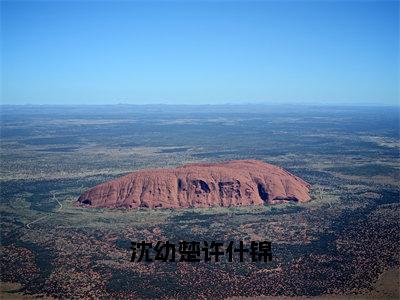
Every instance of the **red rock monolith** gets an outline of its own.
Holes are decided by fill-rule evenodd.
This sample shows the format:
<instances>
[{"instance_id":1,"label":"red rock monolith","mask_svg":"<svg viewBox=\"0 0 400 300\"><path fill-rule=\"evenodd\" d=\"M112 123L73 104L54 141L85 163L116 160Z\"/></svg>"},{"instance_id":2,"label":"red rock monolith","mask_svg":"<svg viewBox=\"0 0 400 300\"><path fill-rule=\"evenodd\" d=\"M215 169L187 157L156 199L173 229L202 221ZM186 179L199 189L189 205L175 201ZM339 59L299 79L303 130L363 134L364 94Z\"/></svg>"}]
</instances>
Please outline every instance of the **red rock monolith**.
<instances>
[{"instance_id":1,"label":"red rock monolith","mask_svg":"<svg viewBox=\"0 0 400 300\"><path fill-rule=\"evenodd\" d=\"M309 189L310 185L298 177L279 167L258 160L236 160L218 163L205 163L189 164L173 169L142 169L124 176L98 185L87 191L79 197L78 203L86 206L97 207L116 207L137 208L141 207L154 208L179 208L198 207L262 205L290 201L305 202L310 200Z\"/></svg>"}]
</instances>

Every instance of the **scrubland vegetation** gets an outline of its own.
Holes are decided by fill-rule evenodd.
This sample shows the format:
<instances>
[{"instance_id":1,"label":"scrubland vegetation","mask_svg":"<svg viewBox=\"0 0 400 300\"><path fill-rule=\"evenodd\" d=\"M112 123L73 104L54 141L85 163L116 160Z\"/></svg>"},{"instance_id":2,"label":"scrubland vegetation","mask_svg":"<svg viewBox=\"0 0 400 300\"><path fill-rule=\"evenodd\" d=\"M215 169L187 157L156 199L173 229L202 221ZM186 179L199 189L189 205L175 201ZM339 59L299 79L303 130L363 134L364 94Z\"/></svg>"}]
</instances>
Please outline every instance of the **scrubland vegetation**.
<instances>
[{"instance_id":1,"label":"scrubland vegetation","mask_svg":"<svg viewBox=\"0 0 400 300\"><path fill-rule=\"evenodd\" d=\"M79 297L108 298L219 298L241 296L301 296L367 294L385 298L384 291L376 292L376 283L385 270L399 270L399 254L399 121L397 111L389 108L331 108L316 107L284 108L262 106L257 108L212 106L195 107L120 106L108 107L10 107L2 107L1 136L1 281L19 287L5 292L9 296L13 293L66 298ZM302 204L282 204L271 206L167 210L88 209L74 205L77 197L85 190L99 183L141 168L178 166L190 162L227 160L229 159L259 159L281 166L312 184L313 201ZM273 246L273 261L269 263L130 263L130 241L170 241L177 243L181 240L207 241L270 240ZM391 283L399 279L392 275Z\"/></svg>"}]
</instances>

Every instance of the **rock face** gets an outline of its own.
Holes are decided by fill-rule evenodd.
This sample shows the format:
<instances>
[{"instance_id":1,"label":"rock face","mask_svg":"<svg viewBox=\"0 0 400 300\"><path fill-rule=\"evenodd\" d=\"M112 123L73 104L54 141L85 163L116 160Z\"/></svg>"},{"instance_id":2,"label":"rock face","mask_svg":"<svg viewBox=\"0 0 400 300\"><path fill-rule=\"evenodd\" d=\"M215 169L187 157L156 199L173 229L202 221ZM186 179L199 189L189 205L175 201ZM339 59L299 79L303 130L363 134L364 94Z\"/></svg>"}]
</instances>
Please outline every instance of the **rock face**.
<instances>
[{"instance_id":1,"label":"rock face","mask_svg":"<svg viewBox=\"0 0 400 300\"><path fill-rule=\"evenodd\" d=\"M190 164L174 169L147 169L134 172L114 180L103 183L87 191L79 197L78 201L81 205L96 207L117 207L136 208L140 207L155 208L178 208L224 206L260 205L277 203L286 201L305 202L310 200L309 191L309 184L279 167L256 160L238 160L211 164Z\"/></svg>"}]
</instances>

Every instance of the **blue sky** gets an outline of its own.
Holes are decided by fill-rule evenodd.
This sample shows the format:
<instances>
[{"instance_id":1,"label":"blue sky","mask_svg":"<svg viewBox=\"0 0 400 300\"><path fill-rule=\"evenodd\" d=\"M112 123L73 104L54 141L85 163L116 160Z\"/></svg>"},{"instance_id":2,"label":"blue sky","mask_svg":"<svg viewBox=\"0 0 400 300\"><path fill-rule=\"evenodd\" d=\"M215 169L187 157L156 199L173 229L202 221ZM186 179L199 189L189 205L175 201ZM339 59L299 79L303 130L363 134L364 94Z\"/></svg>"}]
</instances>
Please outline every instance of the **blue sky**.
<instances>
[{"instance_id":1,"label":"blue sky","mask_svg":"<svg viewBox=\"0 0 400 300\"><path fill-rule=\"evenodd\" d=\"M133 1L110 2L84 1L44 1L1 1L1 38L2 66L1 103L6 104L102 104L125 103L139 104L162 103L180 104L267 103L376 104L394 105L399 102L399 2L381 1L308 1L256 1L198 1L177 2Z\"/></svg>"}]
</instances>

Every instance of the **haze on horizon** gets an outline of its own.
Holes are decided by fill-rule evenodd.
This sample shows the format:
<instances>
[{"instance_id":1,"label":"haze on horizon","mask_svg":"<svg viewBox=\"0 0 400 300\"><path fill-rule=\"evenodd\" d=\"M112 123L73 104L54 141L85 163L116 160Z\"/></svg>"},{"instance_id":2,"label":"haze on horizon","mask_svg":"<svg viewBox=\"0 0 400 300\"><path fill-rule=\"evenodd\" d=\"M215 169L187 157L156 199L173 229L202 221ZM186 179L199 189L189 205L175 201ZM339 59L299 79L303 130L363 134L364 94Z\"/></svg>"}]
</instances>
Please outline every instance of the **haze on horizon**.
<instances>
[{"instance_id":1,"label":"haze on horizon","mask_svg":"<svg viewBox=\"0 0 400 300\"><path fill-rule=\"evenodd\" d=\"M395 1L308 1L281 2L265 1L235 2L225 1L187 2L123 1L111 2L71 1L67 2L55 1L1 1L1 104L152 104L156 103L183 104L265 103L270 104L290 103L313 104L346 104L355 105L368 104L399 105L399 2Z\"/></svg>"}]
</instances>

